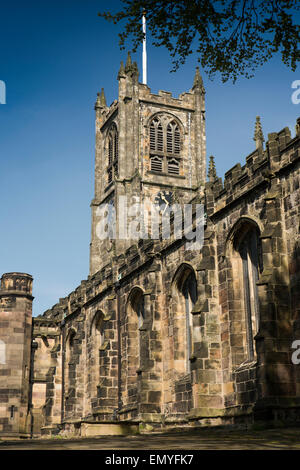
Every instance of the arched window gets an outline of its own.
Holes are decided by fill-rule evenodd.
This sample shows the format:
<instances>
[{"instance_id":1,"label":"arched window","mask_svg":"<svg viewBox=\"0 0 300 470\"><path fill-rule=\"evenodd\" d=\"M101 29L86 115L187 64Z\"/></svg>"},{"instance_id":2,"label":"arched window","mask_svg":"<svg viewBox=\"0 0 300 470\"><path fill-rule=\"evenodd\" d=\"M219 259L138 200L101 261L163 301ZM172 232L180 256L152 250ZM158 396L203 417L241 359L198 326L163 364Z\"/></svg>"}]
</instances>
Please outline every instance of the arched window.
<instances>
[{"instance_id":1,"label":"arched window","mask_svg":"<svg viewBox=\"0 0 300 470\"><path fill-rule=\"evenodd\" d=\"M71 358L74 345L74 341L75 337L76 334L74 330L71 330L70 335L69 333L68 343L68 347L69 355L70 355L69 359Z\"/></svg>"},{"instance_id":2,"label":"arched window","mask_svg":"<svg viewBox=\"0 0 300 470\"><path fill-rule=\"evenodd\" d=\"M192 311L197 299L197 284L195 274L192 268L187 265L182 265L177 272L175 279L175 289L173 293L174 323L173 327L176 334L174 334L174 356L178 358L175 363L176 370L182 373L190 373L191 369L190 360L193 353L193 316Z\"/></svg>"},{"instance_id":3,"label":"arched window","mask_svg":"<svg viewBox=\"0 0 300 470\"><path fill-rule=\"evenodd\" d=\"M173 121L168 124L167 129L167 153L170 154L180 154L180 132L178 126L178 124L174 121Z\"/></svg>"},{"instance_id":4,"label":"arched window","mask_svg":"<svg viewBox=\"0 0 300 470\"><path fill-rule=\"evenodd\" d=\"M76 376L76 365L74 361L74 348L76 332L75 330L71 329L68 333L66 340L66 366L65 383L65 387L66 393L65 398L69 401L66 405L66 413L71 412L74 403L72 403L73 398L71 391L75 390Z\"/></svg>"},{"instance_id":5,"label":"arched window","mask_svg":"<svg viewBox=\"0 0 300 470\"><path fill-rule=\"evenodd\" d=\"M190 358L192 354L192 329L193 323L192 310L196 302L197 298L197 288L195 276L192 271L188 276L183 285L182 290L183 295L185 300L185 306L186 328L186 368L187 372L190 372Z\"/></svg>"},{"instance_id":6,"label":"arched window","mask_svg":"<svg viewBox=\"0 0 300 470\"><path fill-rule=\"evenodd\" d=\"M92 337L93 343L94 344L97 351L99 352L99 348L103 345L104 341L104 316L103 312L99 310L95 314L91 325L91 329L90 333Z\"/></svg>"},{"instance_id":7,"label":"arched window","mask_svg":"<svg viewBox=\"0 0 300 470\"><path fill-rule=\"evenodd\" d=\"M230 262L228 265L228 280L229 284L223 286L230 291L232 302L229 302L229 311L230 331L234 338L231 345L232 359L234 365L237 366L246 362L255 360L256 356L255 343L255 337L258 332L260 319L259 311L258 290L257 282L263 269L261 244L259 236L260 231L256 222L251 219L243 216L235 225L232 230L228 240L226 257Z\"/></svg>"},{"instance_id":8,"label":"arched window","mask_svg":"<svg viewBox=\"0 0 300 470\"><path fill-rule=\"evenodd\" d=\"M254 339L259 327L259 317L258 298L257 283L259 276L259 258L260 260L259 251L259 247L257 230L253 227L250 227L238 243L238 251L240 255L242 264L243 288L246 326L248 357L251 361L255 356L254 343Z\"/></svg>"},{"instance_id":9,"label":"arched window","mask_svg":"<svg viewBox=\"0 0 300 470\"><path fill-rule=\"evenodd\" d=\"M103 315L101 312L97 317L97 319L95 325L95 332L97 344L98 344L100 348L103 344L104 340L103 319Z\"/></svg>"},{"instance_id":10,"label":"arched window","mask_svg":"<svg viewBox=\"0 0 300 470\"><path fill-rule=\"evenodd\" d=\"M136 322L138 330L137 333L137 346L138 344L136 363L137 367L141 367L141 361L142 335L141 331L143 328L145 316L144 307L144 298L143 291L139 288L137 288L132 291L129 301L129 308L134 316L136 317L135 323Z\"/></svg>"},{"instance_id":11,"label":"arched window","mask_svg":"<svg viewBox=\"0 0 300 470\"><path fill-rule=\"evenodd\" d=\"M148 357L149 351L145 341L146 332L144 326L145 319L144 294L141 288L135 287L131 292L128 299L124 321L121 327L121 342L122 346L121 363L121 381L123 385L122 390L122 401L123 405L133 404L138 401L138 388L139 372L143 367L143 360Z\"/></svg>"},{"instance_id":12,"label":"arched window","mask_svg":"<svg viewBox=\"0 0 300 470\"><path fill-rule=\"evenodd\" d=\"M5 363L6 365L6 345L4 341L2 340L0 340L0 364L4 365Z\"/></svg>"},{"instance_id":13,"label":"arched window","mask_svg":"<svg viewBox=\"0 0 300 470\"><path fill-rule=\"evenodd\" d=\"M150 170L159 173L163 173L175 176L180 174L180 163L181 141L181 135L179 125L172 117L167 114L165 114L154 117L150 124Z\"/></svg>"},{"instance_id":14,"label":"arched window","mask_svg":"<svg viewBox=\"0 0 300 470\"><path fill-rule=\"evenodd\" d=\"M156 117L152 121L150 127L150 150L156 152L163 152L163 128L160 119Z\"/></svg>"},{"instance_id":15,"label":"arched window","mask_svg":"<svg viewBox=\"0 0 300 470\"><path fill-rule=\"evenodd\" d=\"M108 164L107 169L108 179L108 183L112 182L113 178L118 176L118 134L116 125L113 123L109 131L107 139L108 140L107 147L108 156L107 157Z\"/></svg>"},{"instance_id":16,"label":"arched window","mask_svg":"<svg viewBox=\"0 0 300 470\"><path fill-rule=\"evenodd\" d=\"M144 298L142 290L138 290L132 298L131 301L131 305L134 311L137 316L138 322L138 328L142 328L145 316L144 309Z\"/></svg>"},{"instance_id":17,"label":"arched window","mask_svg":"<svg viewBox=\"0 0 300 470\"><path fill-rule=\"evenodd\" d=\"M90 335L88 339L88 356L90 360L89 367L89 390L91 401L92 407L97 405L99 401L99 396L98 391L101 389L100 384L101 380L100 373L101 367L103 364L103 356L101 355L102 351L101 350L104 345L104 315L102 311L98 310L95 314L92 321L90 329Z\"/></svg>"}]
</instances>

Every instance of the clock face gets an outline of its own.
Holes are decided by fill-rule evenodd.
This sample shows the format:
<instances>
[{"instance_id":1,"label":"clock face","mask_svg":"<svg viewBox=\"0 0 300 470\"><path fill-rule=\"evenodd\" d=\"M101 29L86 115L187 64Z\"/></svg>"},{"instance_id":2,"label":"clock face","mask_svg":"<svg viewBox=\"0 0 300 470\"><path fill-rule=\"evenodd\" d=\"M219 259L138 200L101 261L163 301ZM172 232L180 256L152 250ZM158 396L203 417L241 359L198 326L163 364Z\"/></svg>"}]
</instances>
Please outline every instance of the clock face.
<instances>
[{"instance_id":1,"label":"clock face","mask_svg":"<svg viewBox=\"0 0 300 470\"><path fill-rule=\"evenodd\" d=\"M154 201L156 206L161 210L172 204L173 197L173 193L170 191L161 191L155 196L155 200Z\"/></svg>"}]
</instances>

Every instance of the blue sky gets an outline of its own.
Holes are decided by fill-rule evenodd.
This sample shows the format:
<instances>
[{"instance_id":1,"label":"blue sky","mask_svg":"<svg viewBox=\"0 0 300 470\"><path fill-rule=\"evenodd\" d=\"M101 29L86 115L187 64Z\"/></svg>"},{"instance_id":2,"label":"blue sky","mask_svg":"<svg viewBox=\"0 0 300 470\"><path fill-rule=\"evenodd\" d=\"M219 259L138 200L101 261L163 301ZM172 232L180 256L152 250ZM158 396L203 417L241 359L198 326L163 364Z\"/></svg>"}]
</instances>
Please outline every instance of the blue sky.
<instances>
[{"instance_id":1,"label":"blue sky","mask_svg":"<svg viewBox=\"0 0 300 470\"><path fill-rule=\"evenodd\" d=\"M1 4L0 53L0 80L5 81L7 89L7 104L0 106L0 196L1 204L0 273L15 271L28 272L34 276L34 315L40 314L74 289L89 274L90 202L93 197L94 131L94 104L97 91L104 87L108 105L117 97L117 75L121 59L126 59L126 52L119 49L117 35L119 27L108 23L97 16L97 12L106 8L109 2L101 0L64 0L48 2L12 0ZM214 154L219 177L239 161L244 165L245 158L254 148L253 135L256 115L260 115L265 136L270 132L276 132L286 126L291 127L293 136L296 118L300 116L300 105L291 104L292 82L300 79L300 71L292 72L283 65L279 56L258 71L252 80L241 79L235 84L222 84L218 77L212 82L203 74L206 89L207 155ZM166 50L154 48L148 42L148 84L154 93L160 89L173 92L175 96L191 88L196 64L196 56L191 55L186 64L176 73L171 73L171 61ZM141 49L134 56L141 71ZM121 2L113 0L110 7L116 9Z\"/></svg>"}]
</instances>

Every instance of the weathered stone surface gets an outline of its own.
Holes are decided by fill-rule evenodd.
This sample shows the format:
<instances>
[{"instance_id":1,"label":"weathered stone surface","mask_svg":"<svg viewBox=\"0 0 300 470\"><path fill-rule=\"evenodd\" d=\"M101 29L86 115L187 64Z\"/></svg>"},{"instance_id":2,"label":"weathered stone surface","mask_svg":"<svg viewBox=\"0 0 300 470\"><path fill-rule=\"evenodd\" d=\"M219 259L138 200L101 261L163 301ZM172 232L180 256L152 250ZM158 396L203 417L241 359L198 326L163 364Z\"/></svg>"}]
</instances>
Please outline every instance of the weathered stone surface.
<instances>
[{"instance_id":1,"label":"weathered stone surface","mask_svg":"<svg viewBox=\"0 0 300 470\"><path fill-rule=\"evenodd\" d=\"M248 156L244 166L237 164L225 174L224 184L218 177L212 160L209 170L209 180L205 185L205 113L203 84L197 75L192 90L175 98L162 90L155 96L146 85L139 84L137 67L129 61L119 72L119 99L107 108L103 91L96 101L96 140L95 197L92 202L92 239L90 255L90 275L80 286L42 315L34 319L31 327L32 278L24 273L3 274L0 298L0 435L34 435L63 432L79 436L122 432L126 429L152 429L185 423L220 424L267 419L298 419L300 408L300 368L292 362L292 342L300 339L300 217L300 134L292 140L287 129L270 135L264 150L261 129L256 132L257 149ZM97 236L97 209L102 202L116 202L119 196L127 196L131 202L138 197L154 199L163 191L172 192L173 202L183 205L192 201L205 204L206 217L203 247L199 250L187 251L184 239L161 239L101 241ZM166 145L154 152L150 144L150 128L152 120L158 118L166 131L169 122L178 125L178 154ZM116 138L112 162L108 160L110 129ZM161 172L151 166L151 159L157 155L163 163ZM173 156L180 163L178 172L167 165Z\"/></svg>"}]
</instances>

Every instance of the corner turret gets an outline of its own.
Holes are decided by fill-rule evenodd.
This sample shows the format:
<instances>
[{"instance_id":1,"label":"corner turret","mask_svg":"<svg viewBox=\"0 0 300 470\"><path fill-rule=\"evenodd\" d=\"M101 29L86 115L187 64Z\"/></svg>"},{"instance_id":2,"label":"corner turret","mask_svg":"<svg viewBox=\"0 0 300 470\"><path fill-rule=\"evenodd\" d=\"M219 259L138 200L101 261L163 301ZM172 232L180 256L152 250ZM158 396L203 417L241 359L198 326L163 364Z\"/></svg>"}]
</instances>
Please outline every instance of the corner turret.
<instances>
[{"instance_id":1,"label":"corner turret","mask_svg":"<svg viewBox=\"0 0 300 470\"><path fill-rule=\"evenodd\" d=\"M0 436L13 437L30 437L31 421L28 408L28 401L30 390L30 383L29 379L31 352L32 322L32 285L33 279L31 275L24 273L13 272L4 274L1 279L0 296L0 343L1 347L0 364L0 387L1 391L0 400L0 407L3 411L0 417Z\"/></svg>"}]
</instances>

